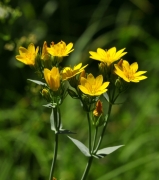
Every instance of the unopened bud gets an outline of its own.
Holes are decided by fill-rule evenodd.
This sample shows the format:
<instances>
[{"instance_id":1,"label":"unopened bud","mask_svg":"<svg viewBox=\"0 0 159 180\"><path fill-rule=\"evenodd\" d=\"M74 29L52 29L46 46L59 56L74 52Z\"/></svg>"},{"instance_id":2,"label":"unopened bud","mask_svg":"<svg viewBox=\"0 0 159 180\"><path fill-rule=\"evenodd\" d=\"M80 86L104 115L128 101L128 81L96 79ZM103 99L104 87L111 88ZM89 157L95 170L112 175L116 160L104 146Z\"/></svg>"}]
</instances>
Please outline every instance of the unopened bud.
<instances>
[{"instance_id":1,"label":"unopened bud","mask_svg":"<svg viewBox=\"0 0 159 180\"><path fill-rule=\"evenodd\" d=\"M42 92L42 96L48 101L52 100L50 98L50 94L48 90L47 89L43 89Z\"/></svg>"}]
</instances>

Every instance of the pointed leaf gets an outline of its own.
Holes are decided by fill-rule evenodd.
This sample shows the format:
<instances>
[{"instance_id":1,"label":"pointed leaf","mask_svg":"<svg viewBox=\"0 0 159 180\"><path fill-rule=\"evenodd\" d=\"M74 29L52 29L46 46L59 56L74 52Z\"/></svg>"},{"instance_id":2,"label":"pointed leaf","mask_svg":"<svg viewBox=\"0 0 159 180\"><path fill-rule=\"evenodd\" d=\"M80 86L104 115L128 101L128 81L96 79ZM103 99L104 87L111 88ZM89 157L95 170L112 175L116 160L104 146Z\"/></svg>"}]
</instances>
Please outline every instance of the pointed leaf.
<instances>
[{"instance_id":1,"label":"pointed leaf","mask_svg":"<svg viewBox=\"0 0 159 180\"><path fill-rule=\"evenodd\" d=\"M84 144L79 141L68 136L68 138L70 138L72 142L76 145L85 156L90 157L91 156L89 152L89 150Z\"/></svg>"},{"instance_id":2,"label":"pointed leaf","mask_svg":"<svg viewBox=\"0 0 159 180\"><path fill-rule=\"evenodd\" d=\"M107 93L104 93L103 95L105 99L109 102L109 97Z\"/></svg>"},{"instance_id":3,"label":"pointed leaf","mask_svg":"<svg viewBox=\"0 0 159 180\"><path fill-rule=\"evenodd\" d=\"M51 131L52 130L56 132L56 130L54 122L54 115L53 108L50 116L51 127Z\"/></svg>"},{"instance_id":4,"label":"pointed leaf","mask_svg":"<svg viewBox=\"0 0 159 180\"><path fill-rule=\"evenodd\" d=\"M78 94L72 90L71 89L67 89L68 93L71 97L75 99L79 99Z\"/></svg>"},{"instance_id":5,"label":"pointed leaf","mask_svg":"<svg viewBox=\"0 0 159 180\"><path fill-rule=\"evenodd\" d=\"M110 154L118 149L123 146L125 145L118 145L120 146L116 146L100 149L102 150L98 150L95 156L95 157L100 158L102 158L109 154Z\"/></svg>"},{"instance_id":6,"label":"pointed leaf","mask_svg":"<svg viewBox=\"0 0 159 180\"><path fill-rule=\"evenodd\" d=\"M41 81L29 79L26 80L28 80L35 83L36 84L44 86L46 86L46 83L41 82Z\"/></svg>"}]
</instances>

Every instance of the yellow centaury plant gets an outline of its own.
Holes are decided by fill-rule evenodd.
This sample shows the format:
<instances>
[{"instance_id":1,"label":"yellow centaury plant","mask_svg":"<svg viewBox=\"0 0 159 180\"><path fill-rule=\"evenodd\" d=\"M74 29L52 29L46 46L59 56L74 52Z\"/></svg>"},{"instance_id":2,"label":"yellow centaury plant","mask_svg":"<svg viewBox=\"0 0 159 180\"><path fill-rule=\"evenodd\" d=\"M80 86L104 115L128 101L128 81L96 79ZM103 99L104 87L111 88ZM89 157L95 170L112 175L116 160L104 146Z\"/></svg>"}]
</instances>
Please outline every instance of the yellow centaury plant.
<instances>
[{"instance_id":1,"label":"yellow centaury plant","mask_svg":"<svg viewBox=\"0 0 159 180\"><path fill-rule=\"evenodd\" d=\"M84 155L88 157L88 161L81 180L86 180L93 158L103 158L114 151L123 146L123 145L116 146L100 149L100 146L102 142L107 125L109 121L112 107L120 93L127 89L125 85L131 82L138 82L147 78L147 77L143 75L147 71L138 71L138 65L136 61L130 65L128 61L120 59L128 52L124 52L125 48L117 51L115 46L107 50L99 48L98 47L97 52L90 51L90 58L96 60L100 61L99 67L101 74L96 77L94 77L92 73L86 74L85 69L89 64L82 66L82 63L76 64L73 68L69 67L63 67L59 66L64 57L69 55L73 50L73 43L69 43L68 45L63 41L58 42L57 44L51 43L50 47L48 47L46 41L43 44L42 51L39 52L39 47L35 48L34 44L30 43L27 49L23 47L19 47L19 55L16 56L16 59L24 64L34 66L37 73L44 82L33 80L31 81L42 86L42 96L50 103L45 106L53 109L50 116L51 128L55 133L53 160L50 172L49 180L53 180L57 157L58 151L58 138L59 134L70 134L73 132L62 128L62 124L60 106L68 93L73 98L78 99L81 103L83 110L87 113L88 129L88 148L83 143L68 136L71 141L77 146ZM103 108L103 104L100 99L103 93L108 106L107 112ZM67 81L69 82L69 86L64 86ZM98 130L99 126L103 127Z\"/></svg>"}]
</instances>

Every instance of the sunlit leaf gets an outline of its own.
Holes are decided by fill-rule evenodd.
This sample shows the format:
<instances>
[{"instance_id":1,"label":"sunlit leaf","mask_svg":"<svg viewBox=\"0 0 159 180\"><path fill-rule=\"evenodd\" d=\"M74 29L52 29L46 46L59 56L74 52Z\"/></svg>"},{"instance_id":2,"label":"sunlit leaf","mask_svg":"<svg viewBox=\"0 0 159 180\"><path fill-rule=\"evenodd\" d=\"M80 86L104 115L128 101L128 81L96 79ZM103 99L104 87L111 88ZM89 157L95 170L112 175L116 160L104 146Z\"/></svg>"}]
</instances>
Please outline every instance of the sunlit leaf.
<instances>
[{"instance_id":1,"label":"sunlit leaf","mask_svg":"<svg viewBox=\"0 0 159 180\"><path fill-rule=\"evenodd\" d=\"M68 138L70 138L72 142L76 145L85 156L90 157L91 156L89 152L89 150L84 144L77 140L68 136Z\"/></svg>"},{"instance_id":2,"label":"sunlit leaf","mask_svg":"<svg viewBox=\"0 0 159 180\"><path fill-rule=\"evenodd\" d=\"M99 158L103 158L107 155L110 154L118 149L123 146L125 145L118 145L120 146L115 146L101 149L97 151L96 155L94 155L94 157Z\"/></svg>"},{"instance_id":3,"label":"sunlit leaf","mask_svg":"<svg viewBox=\"0 0 159 180\"><path fill-rule=\"evenodd\" d=\"M109 102L109 97L107 93L103 93L104 98Z\"/></svg>"},{"instance_id":4,"label":"sunlit leaf","mask_svg":"<svg viewBox=\"0 0 159 180\"><path fill-rule=\"evenodd\" d=\"M35 83L36 84L44 86L46 86L46 83L41 82L41 81L29 79L26 80L28 80Z\"/></svg>"},{"instance_id":5,"label":"sunlit leaf","mask_svg":"<svg viewBox=\"0 0 159 180\"><path fill-rule=\"evenodd\" d=\"M53 108L50 116L51 127L51 131L52 130L56 132L56 130L54 120L54 113Z\"/></svg>"}]
</instances>

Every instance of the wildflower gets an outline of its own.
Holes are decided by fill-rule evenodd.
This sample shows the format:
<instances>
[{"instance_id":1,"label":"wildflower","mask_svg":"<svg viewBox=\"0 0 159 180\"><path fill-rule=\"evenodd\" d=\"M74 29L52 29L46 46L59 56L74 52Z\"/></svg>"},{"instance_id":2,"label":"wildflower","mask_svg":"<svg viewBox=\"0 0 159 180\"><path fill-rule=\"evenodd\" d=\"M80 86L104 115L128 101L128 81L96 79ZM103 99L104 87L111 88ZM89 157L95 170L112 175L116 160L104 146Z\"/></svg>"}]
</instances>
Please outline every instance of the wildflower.
<instances>
[{"instance_id":1,"label":"wildflower","mask_svg":"<svg viewBox=\"0 0 159 180\"><path fill-rule=\"evenodd\" d=\"M62 79L65 80L69 79L80 73L84 71L84 67L85 68L89 65L86 65L82 67L82 63L79 63L79 64L73 67L74 68L66 67L64 68L62 72Z\"/></svg>"},{"instance_id":2,"label":"wildflower","mask_svg":"<svg viewBox=\"0 0 159 180\"><path fill-rule=\"evenodd\" d=\"M60 76L58 68L54 67L51 69L51 72L49 69L45 68L44 71L44 77L46 81L50 88L51 89L54 91L57 91L59 89L60 85Z\"/></svg>"},{"instance_id":3,"label":"wildflower","mask_svg":"<svg viewBox=\"0 0 159 180\"><path fill-rule=\"evenodd\" d=\"M143 74L147 72L148 71L138 71L137 73L138 67L138 66L137 62L135 62L130 65L129 66L129 62L125 60L121 61L120 60L119 64L115 64L114 67L115 65L115 70L114 72L123 79L127 82L140 82L138 81L143 80L147 78L148 77L141 75Z\"/></svg>"},{"instance_id":4,"label":"wildflower","mask_svg":"<svg viewBox=\"0 0 159 180\"><path fill-rule=\"evenodd\" d=\"M103 84L103 77L104 76L100 75L95 78L94 77L91 73L89 75L88 73L87 79L83 77L81 77L80 81L81 85L78 85L79 89L85 94L92 96L98 96L106 92L107 91L106 87L107 88L109 84L109 82L104 82Z\"/></svg>"},{"instance_id":5,"label":"wildflower","mask_svg":"<svg viewBox=\"0 0 159 180\"><path fill-rule=\"evenodd\" d=\"M27 49L23 47L19 47L19 54L21 55L17 55L16 58L18 60L27 65L33 65L35 64L35 60L38 52L39 51L39 47L38 46L35 50L35 47L33 43L30 43L28 47L28 49Z\"/></svg>"},{"instance_id":6,"label":"wildflower","mask_svg":"<svg viewBox=\"0 0 159 180\"><path fill-rule=\"evenodd\" d=\"M102 103L99 99L96 104L96 108L93 112L93 115L99 117L103 112L103 110Z\"/></svg>"},{"instance_id":7,"label":"wildflower","mask_svg":"<svg viewBox=\"0 0 159 180\"><path fill-rule=\"evenodd\" d=\"M49 59L49 55L47 51L47 43L48 42L44 41L42 50L41 59L44 60L48 60Z\"/></svg>"},{"instance_id":8,"label":"wildflower","mask_svg":"<svg viewBox=\"0 0 159 180\"><path fill-rule=\"evenodd\" d=\"M66 43L63 41L62 41L60 42L56 44L55 45L52 41L50 48L47 48L48 53L52 55L53 56L61 57L65 56L69 56L67 55L75 49L72 49L73 45L73 43L69 43L67 46Z\"/></svg>"},{"instance_id":9,"label":"wildflower","mask_svg":"<svg viewBox=\"0 0 159 180\"><path fill-rule=\"evenodd\" d=\"M114 62L118 60L128 52L122 52L126 49L124 48L118 51L116 51L116 47L113 47L108 50L104 50L100 48L97 49L97 52L89 51L90 55L91 54L90 58L96 60L98 60L108 65L108 66Z\"/></svg>"}]
</instances>

